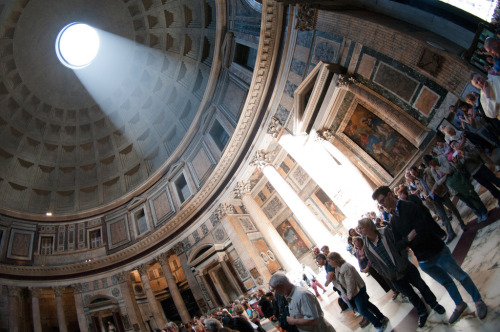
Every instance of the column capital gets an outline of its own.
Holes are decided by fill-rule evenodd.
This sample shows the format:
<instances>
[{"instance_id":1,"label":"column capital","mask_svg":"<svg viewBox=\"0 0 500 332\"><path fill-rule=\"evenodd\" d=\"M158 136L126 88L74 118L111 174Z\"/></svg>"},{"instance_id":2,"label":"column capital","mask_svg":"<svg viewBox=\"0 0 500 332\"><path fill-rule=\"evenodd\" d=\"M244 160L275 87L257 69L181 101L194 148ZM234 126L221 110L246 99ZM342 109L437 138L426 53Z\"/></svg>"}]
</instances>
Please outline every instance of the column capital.
<instances>
[{"instance_id":1,"label":"column capital","mask_svg":"<svg viewBox=\"0 0 500 332\"><path fill-rule=\"evenodd\" d=\"M184 251L184 246L182 242L179 242L175 244L172 249L173 249L176 255L179 255L183 253Z\"/></svg>"},{"instance_id":2,"label":"column capital","mask_svg":"<svg viewBox=\"0 0 500 332\"><path fill-rule=\"evenodd\" d=\"M21 288L16 286L7 286L8 288L8 295L11 296L18 297L20 296Z\"/></svg>"},{"instance_id":3,"label":"column capital","mask_svg":"<svg viewBox=\"0 0 500 332\"><path fill-rule=\"evenodd\" d=\"M123 271L121 272L120 272L115 275L119 283L129 282L127 281L130 280L130 271Z\"/></svg>"},{"instance_id":4,"label":"column capital","mask_svg":"<svg viewBox=\"0 0 500 332\"><path fill-rule=\"evenodd\" d=\"M142 264L136 267L136 268L141 276L142 276L146 275L147 277L147 271L150 266L150 264L145 264L147 263L143 264Z\"/></svg>"},{"instance_id":5,"label":"column capital","mask_svg":"<svg viewBox=\"0 0 500 332\"><path fill-rule=\"evenodd\" d=\"M66 287L67 286L56 286L51 288L55 291L54 292L56 297L58 297L62 296L63 293Z\"/></svg>"},{"instance_id":6,"label":"column capital","mask_svg":"<svg viewBox=\"0 0 500 332\"><path fill-rule=\"evenodd\" d=\"M329 129L324 129L317 133L317 139L320 140L324 140L330 142L331 142L334 137L334 133Z\"/></svg>"},{"instance_id":7,"label":"column capital","mask_svg":"<svg viewBox=\"0 0 500 332\"><path fill-rule=\"evenodd\" d=\"M314 29L315 23L315 19L316 9L309 4L296 4L297 12L296 16L297 22L295 28L300 31L306 31Z\"/></svg>"},{"instance_id":8,"label":"column capital","mask_svg":"<svg viewBox=\"0 0 500 332\"><path fill-rule=\"evenodd\" d=\"M214 213L219 220L220 220L227 214L234 214L237 212L232 204L225 203L221 203L217 208Z\"/></svg>"},{"instance_id":9,"label":"column capital","mask_svg":"<svg viewBox=\"0 0 500 332\"><path fill-rule=\"evenodd\" d=\"M253 185L251 181L250 180L246 180L244 181L238 181L236 185L232 192L233 193L233 197L237 199L241 199L242 198L244 194L249 193L251 192Z\"/></svg>"},{"instance_id":10,"label":"column capital","mask_svg":"<svg viewBox=\"0 0 500 332\"><path fill-rule=\"evenodd\" d=\"M169 264L168 261L170 255L169 252L166 252L161 254L156 258L159 264L163 267Z\"/></svg>"},{"instance_id":11,"label":"column capital","mask_svg":"<svg viewBox=\"0 0 500 332\"><path fill-rule=\"evenodd\" d=\"M32 297L34 297L38 298L40 296L42 288L38 287L29 287L30 292L31 290Z\"/></svg>"},{"instance_id":12,"label":"column capital","mask_svg":"<svg viewBox=\"0 0 500 332\"><path fill-rule=\"evenodd\" d=\"M340 74L338 79L337 82L337 86L340 87L346 87L346 88L351 85L359 85L360 83L356 78L351 75L344 75Z\"/></svg>"},{"instance_id":13,"label":"column capital","mask_svg":"<svg viewBox=\"0 0 500 332\"><path fill-rule=\"evenodd\" d=\"M227 259L228 261L228 258L226 254L227 253L223 253L219 252L217 254L217 261L220 263L224 263Z\"/></svg>"},{"instance_id":14,"label":"column capital","mask_svg":"<svg viewBox=\"0 0 500 332\"><path fill-rule=\"evenodd\" d=\"M260 170L262 170L266 165L271 164L274 159L275 155L275 151L271 151L259 150L260 151L256 151L250 163L251 166L255 166Z\"/></svg>"},{"instance_id":15,"label":"column capital","mask_svg":"<svg viewBox=\"0 0 500 332\"><path fill-rule=\"evenodd\" d=\"M281 122L277 117L273 116L272 115L267 131L268 135L269 134L274 138L278 138L279 134L280 135L283 128L283 124Z\"/></svg>"},{"instance_id":16,"label":"column capital","mask_svg":"<svg viewBox=\"0 0 500 332\"><path fill-rule=\"evenodd\" d=\"M83 289L83 287L81 283L74 283L76 284L71 284L71 286L75 294L81 294Z\"/></svg>"}]
</instances>

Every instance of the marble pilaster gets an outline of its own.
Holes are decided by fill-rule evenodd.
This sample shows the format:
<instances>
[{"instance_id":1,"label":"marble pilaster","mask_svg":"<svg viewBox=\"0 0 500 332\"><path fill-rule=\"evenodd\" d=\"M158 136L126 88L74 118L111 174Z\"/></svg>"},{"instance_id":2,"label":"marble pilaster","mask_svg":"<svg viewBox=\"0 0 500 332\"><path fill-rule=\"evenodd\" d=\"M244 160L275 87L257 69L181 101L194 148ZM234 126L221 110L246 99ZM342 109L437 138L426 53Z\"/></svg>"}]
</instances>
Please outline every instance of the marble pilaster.
<instances>
[{"instance_id":1,"label":"marble pilaster","mask_svg":"<svg viewBox=\"0 0 500 332\"><path fill-rule=\"evenodd\" d=\"M246 290L243 285L241 281L237 280L236 281L237 276L233 275L229 266L228 267L229 262L228 261L229 259L225 253L218 253L218 262L231 285L234 290L240 293L241 292L246 292Z\"/></svg>"},{"instance_id":2,"label":"marble pilaster","mask_svg":"<svg viewBox=\"0 0 500 332\"><path fill-rule=\"evenodd\" d=\"M42 332L41 318L40 313L39 298L41 293L41 289L37 287L30 287L30 289L32 296L32 315L34 332Z\"/></svg>"},{"instance_id":3,"label":"marble pilaster","mask_svg":"<svg viewBox=\"0 0 500 332\"><path fill-rule=\"evenodd\" d=\"M20 325L19 319L20 307L20 302L19 302L21 290L19 287L12 286L8 286L8 297L9 319L9 331L14 332L18 332Z\"/></svg>"},{"instance_id":4,"label":"marble pilaster","mask_svg":"<svg viewBox=\"0 0 500 332\"><path fill-rule=\"evenodd\" d=\"M131 287L130 276L130 272L126 271L117 274L116 276L119 283L122 295L130 322L134 330L138 330L142 331L146 330L144 323L141 316L139 307L135 299L133 291Z\"/></svg>"},{"instance_id":5,"label":"marble pilaster","mask_svg":"<svg viewBox=\"0 0 500 332\"><path fill-rule=\"evenodd\" d=\"M242 202L252 218L255 222L256 226L264 238L266 242L283 268L287 271L300 271L301 267L300 263L298 261L265 214L253 198L249 190L248 184L239 184L239 193L241 196ZM247 187L247 192L241 189Z\"/></svg>"},{"instance_id":6,"label":"marble pilaster","mask_svg":"<svg viewBox=\"0 0 500 332\"><path fill-rule=\"evenodd\" d=\"M73 288L75 304L75 305L80 332L89 332L88 327L87 320L85 314L83 305L82 290L82 285L80 284L74 284L70 286Z\"/></svg>"},{"instance_id":7,"label":"marble pilaster","mask_svg":"<svg viewBox=\"0 0 500 332\"><path fill-rule=\"evenodd\" d=\"M273 165L268 164L261 168L263 173L292 212L298 221L314 240L318 246L329 245L331 246L337 242L333 235L328 229L309 208L296 192L285 180Z\"/></svg>"},{"instance_id":8,"label":"marble pilaster","mask_svg":"<svg viewBox=\"0 0 500 332\"><path fill-rule=\"evenodd\" d=\"M179 259L182 268L186 277L188 284L195 299L199 307L202 312L206 312L208 308L202 292L198 283L191 267L188 263L186 254L183 249L182 244L183 243L179 243L174 246L174 249Z\"/></svg>"},{"instance_id":9,"label":"marble pilaster","mask_svg":"<svg viewBox=\"0 0 500 332\"><path fill-rule=\"evenodd\" d=\"M147 272L149 265L143 264L136 268L139 272L146 296L152 313L153 313L155 324L154 328L163 328L167 322L162 308L160 304L157 300L154 294L150 284L149 279Z\"/></svg>"},{"instance_id":10,"label":"marble pilaster","mask_svg":"<svg viewBox=\"0 0 500 332\"><path fill-rule=\"evenodd\" d=\"M65 287L63 286L58 286L53 288L55 294L56 304L56 309L58 321L59 329L60 332L67 332L67 326L66 321L62 296L64 292Z\"/></svg>"},{"instance_id":11,"label":"marble pilaster","mask_svg":"<svg viewBox=\"0 0 500 332\"><path fill-rule=\"evenodd\" d=\"M239 220L233 214L227 214L220 220L224 228L243 263L250 271L254 266L265 281L266 285L272 275L261 258L256 247L252 244Z\"/></svg>"},{"instance_id":12,"label":"marble pilaster","mask_svg":"<svg viewBox=\"0 0 500 332\"><path fill-rule=\"evenodd\" d=\"M184 302L181 294L178 288L169 263L168 258L169 257L168 253L164 253L158 257L158 261L160 264L165 275L168 287L176 308L181 318L183 323L188 323L191 319L190 315Z\"/></svg>"}]
</instances>

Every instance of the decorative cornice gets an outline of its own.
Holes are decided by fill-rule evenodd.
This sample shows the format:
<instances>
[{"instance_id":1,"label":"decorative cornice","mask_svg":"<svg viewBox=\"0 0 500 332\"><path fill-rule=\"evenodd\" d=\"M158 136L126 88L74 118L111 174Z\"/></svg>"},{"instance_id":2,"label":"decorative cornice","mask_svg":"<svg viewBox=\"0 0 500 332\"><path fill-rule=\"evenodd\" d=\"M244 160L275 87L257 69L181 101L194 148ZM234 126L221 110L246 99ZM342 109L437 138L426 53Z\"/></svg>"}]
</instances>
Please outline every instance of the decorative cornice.
<instances>
[{"instance_id":1,"label":"decorative cornice","mask_svg":"<svg viewBox=\"0 0 500 332\"><path fill-rule=\"evenodd\" d=\"M255 166L260 170L261 170L266 166L272 163L273 159L274 161L275 154L273 151L269 152L264 150L260 150L256 152L255 153L250 164L251 166Z\"/></svg>"},{"instance_id":2,"label":"decorative cornice","mask_svg":"<svg viewBox=\"0 0 500 332\"><path fill-rule=\"evenodd\" d=\"M283 126L280 120L274 116L272 116L267 131L268 135L269 133L273 138L277 138L280 134L283 129Z\"/></svg>"},{"instance_id":3,"label":"decorative cornice","mask_svg":"<svg viewBox=\"0 0 500 332\"><path fill-rule=\"evenodd\" d=\"M250 180L246 180L244 181L239 181L236 185L232 192L233 193L233 197L237 199L241 199L242 198L244 194L249 193L251 192L253 185L251 181Z\"/></svg>"}]
</instances>

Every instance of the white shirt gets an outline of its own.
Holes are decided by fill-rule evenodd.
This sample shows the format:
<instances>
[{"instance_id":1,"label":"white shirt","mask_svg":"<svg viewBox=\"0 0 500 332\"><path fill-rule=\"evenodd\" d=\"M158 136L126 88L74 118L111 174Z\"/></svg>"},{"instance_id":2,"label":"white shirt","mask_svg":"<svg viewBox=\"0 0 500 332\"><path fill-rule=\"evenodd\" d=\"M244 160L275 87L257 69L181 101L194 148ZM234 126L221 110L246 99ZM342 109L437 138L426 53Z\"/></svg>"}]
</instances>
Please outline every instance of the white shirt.
<instances>
[{"instance_id":1,"label":"white shirt","mask_svg":"<svg viewBox=\"0 0 500 332\"><path fill-rule=\"evenodd\" d=\"M489 75L487 82L489 83L491 94L489 99L484 94L482 90L480 96L480 101L483 108L484 112L487 117L500 119L500 76Z\"/></svg>"}]
</instances>

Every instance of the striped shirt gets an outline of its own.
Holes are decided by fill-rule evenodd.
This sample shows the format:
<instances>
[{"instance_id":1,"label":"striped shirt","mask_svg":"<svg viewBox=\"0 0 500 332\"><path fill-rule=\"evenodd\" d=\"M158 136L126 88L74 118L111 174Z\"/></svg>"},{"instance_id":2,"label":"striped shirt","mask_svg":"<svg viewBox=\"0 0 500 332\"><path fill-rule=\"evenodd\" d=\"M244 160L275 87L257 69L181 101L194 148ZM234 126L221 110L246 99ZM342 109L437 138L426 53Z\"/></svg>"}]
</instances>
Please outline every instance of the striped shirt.
<instances>
[{"instance_id":1,"label":"striped shirt","mask_svg":"<svg viewBox=\"0 0 500 332\"><path fill-rule=\"evenodd\" d=\"M377 236L377 242L375 243L371 242L373 241L368 241L369 244L373 249L380 257L389 268L397 273L397 269L383 244L383 242L380 237L379 233Z\"/></svg>"}]
</instances>

